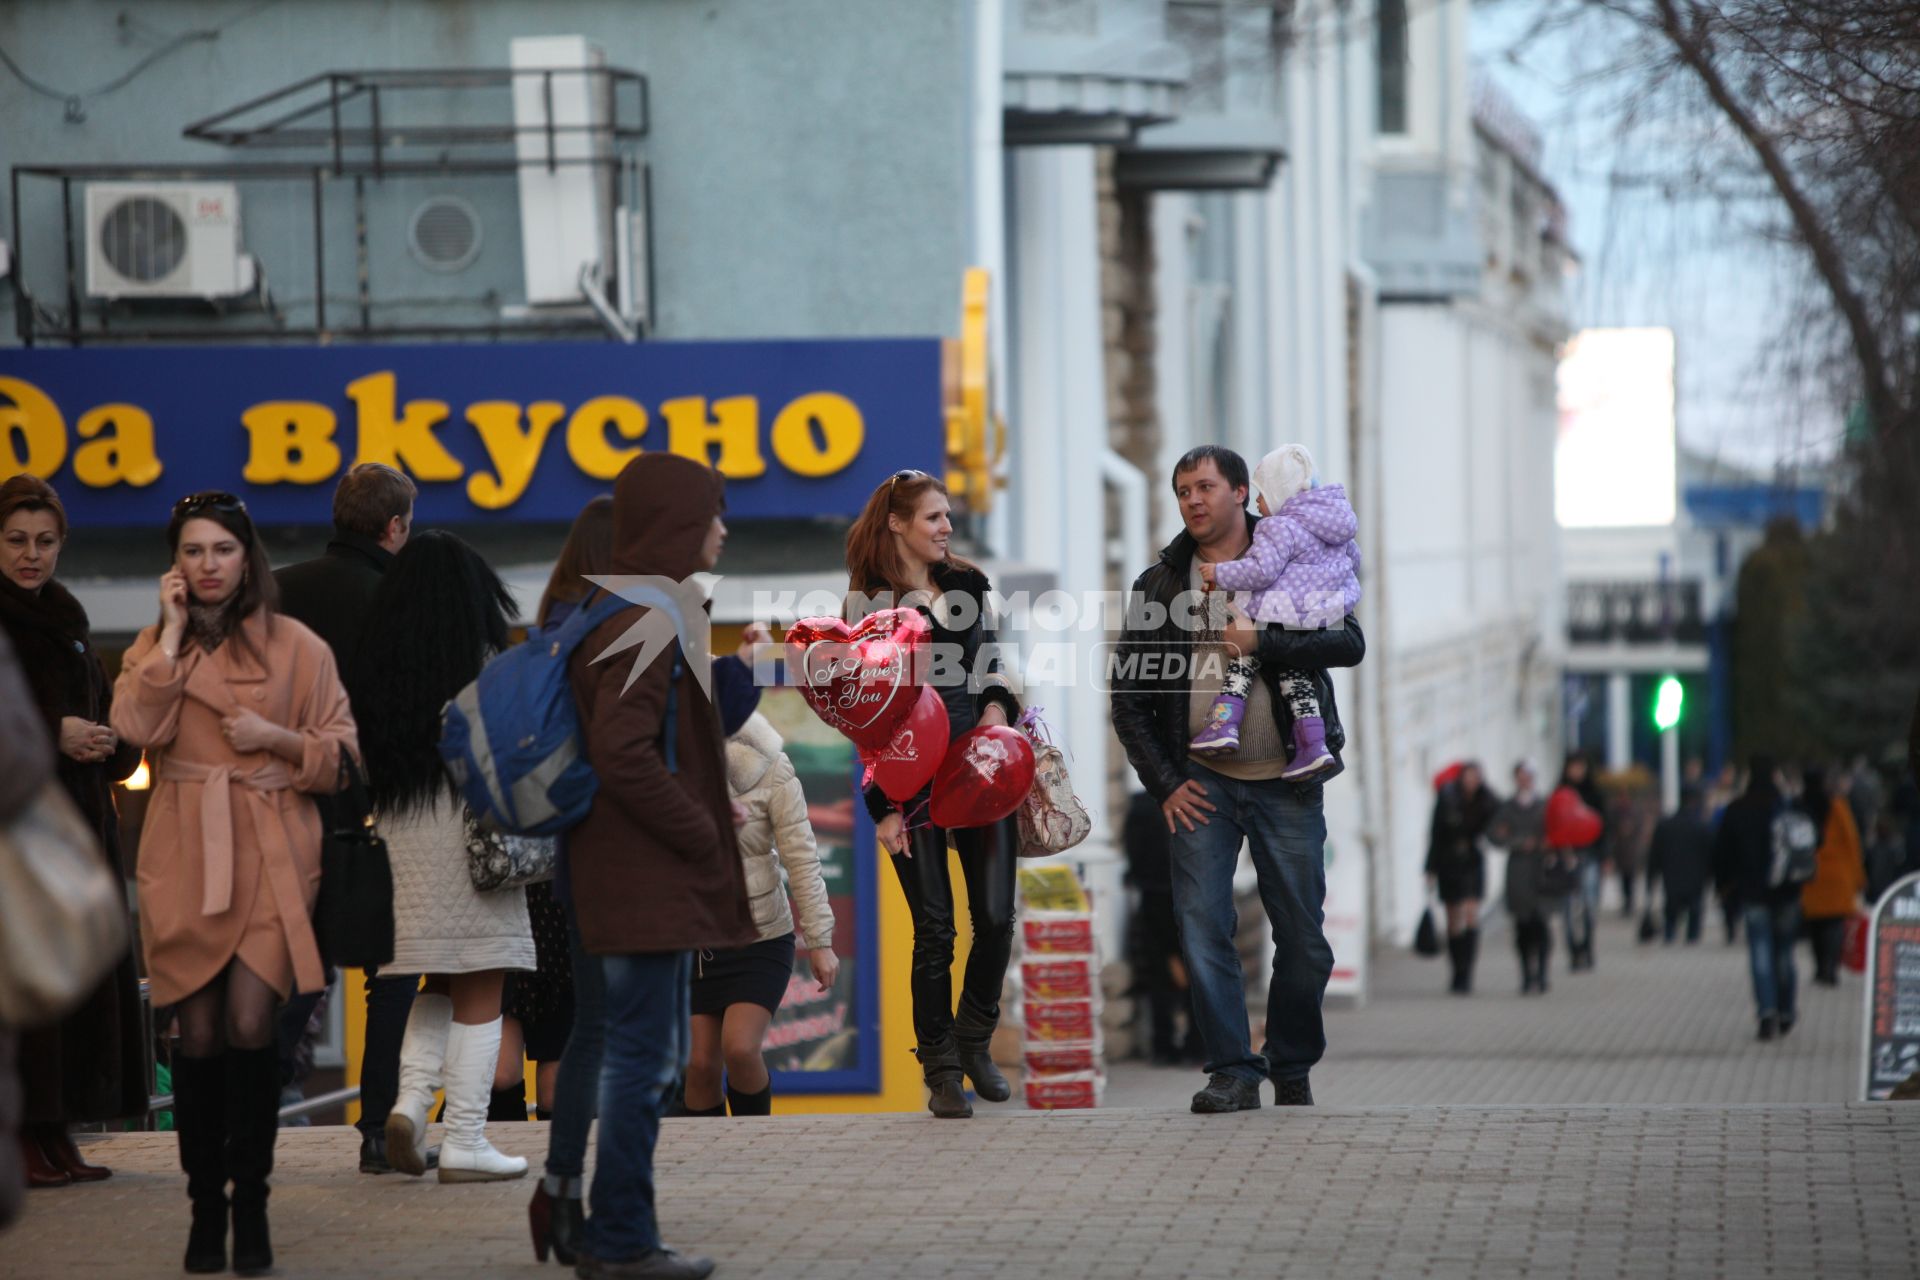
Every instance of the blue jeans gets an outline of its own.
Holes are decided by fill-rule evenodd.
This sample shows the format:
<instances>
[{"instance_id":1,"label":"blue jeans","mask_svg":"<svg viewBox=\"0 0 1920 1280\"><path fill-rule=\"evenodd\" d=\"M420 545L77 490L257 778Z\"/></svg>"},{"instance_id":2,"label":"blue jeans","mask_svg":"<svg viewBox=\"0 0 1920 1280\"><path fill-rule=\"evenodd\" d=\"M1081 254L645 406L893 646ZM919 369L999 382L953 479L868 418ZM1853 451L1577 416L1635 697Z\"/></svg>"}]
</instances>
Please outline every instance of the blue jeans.
<instances>
[{"instance_id":1,"label":"blue jeans","mask_svg":"<svg viewBox=\"0 0 1920 1280\"><path fill-rule=\"evenodd\" d=\"M1190 982L1193 1013L1206 1051L1208 1072L1226 1072L1244 1081L1305 1079L1326 1050L1321 1005L1334 960L1323 930L1326 831L1320 783L1233 780L1192 761L1187 776L1200 782L1217 811L1205 815L1210 821L1190 832L1177 824L1171 847L1172 890ZM1272 926L1275 950L1268 997L1266 1039L1261 1054L1251 1051L1243 976L1235 940L1237 923L1232 884L1242 842L1250 844L1262 902Z\"/></svg>"},{"instance_id":2,"label":"blue jeans","mask_svg":"<svg viewBox=\"0 0 1920 1280\"><path fill-rule=\"evenodd\" d=\"M586 1254L603 1262L628 1262L662 1246L655 1211L653 1156L666 1096L689 1052L690 954L682 952L604 956L606 1049L600 1096L600 1126L597 1165L590 1196L590 1215L583 1244Z\"/></svg>"},{"instance_id":3,"label":"blue jeans","mask_svg":"<svg viewBox=\"0 0 1920 1280\"><path fill-rule=\"evenodd\" d=\"M1763 1018L1776 1015L1786 1021L1796 1017L1797 978L1793 955L1800 925L1800 903L1795 897L1778 904L1749 903L1744 907L1743 916L1748 937L1751 977L1758 1015Z\"/></svg>"},{"instance_id":4,"label":"blue jeans","mask_svg":"<svg viewBox=\"0 0 1920 1280\"><path fill-rule=\"evenodd\" d=\"M1591 951L1595 919L1598 913L1603 878L1601 859L1594 850L1580 851L1576 887L1562 899L1562 909L1571 961L1581 953Z\"/></svg>"},{"instance_id":5,"label":"blue jeans","mask_svg":"<svg viewBox=\"0 0 1920 1280\"><path fill-rule=\"evenodd\" d=\"M577 1179L582 1175L589 1131L596 1112L605 1048L605 981L602 959L585 951L577 923L569 909L568 930L575 1005L572 1027L555 1079L546 1173L555 1177Z\"/></svg>"}]
</instances>

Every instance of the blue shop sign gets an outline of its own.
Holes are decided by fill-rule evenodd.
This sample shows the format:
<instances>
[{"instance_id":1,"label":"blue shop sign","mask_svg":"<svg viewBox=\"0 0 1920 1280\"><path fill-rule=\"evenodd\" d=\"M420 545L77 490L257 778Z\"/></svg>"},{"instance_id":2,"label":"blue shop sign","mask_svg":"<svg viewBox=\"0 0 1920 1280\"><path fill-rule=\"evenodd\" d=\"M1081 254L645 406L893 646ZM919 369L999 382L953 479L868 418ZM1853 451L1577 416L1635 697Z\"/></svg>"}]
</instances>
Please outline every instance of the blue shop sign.
<instances>
[{"instance_id":1,"label":"blue shop sign","mask_svg":"<svg viewBox=\"0 0 1920 1280\"><path fill-rule=\"evenodd\" d=\"M417 518L437 524L497 519L567 521L643 449L678 453L714 466L727 478L729 511L736 516L796 517L857 512L875 486L903 466L935 471L942 457L941 347L938 338L619 344L525 343L430 346L0 349L0 480L24 470L54 482L77 526L163 524L176 497L205 488L241 494L262 524L329 524L333 484L355 462L381 462L401 468L420 485Z\"/></svg>"}]
</instances>

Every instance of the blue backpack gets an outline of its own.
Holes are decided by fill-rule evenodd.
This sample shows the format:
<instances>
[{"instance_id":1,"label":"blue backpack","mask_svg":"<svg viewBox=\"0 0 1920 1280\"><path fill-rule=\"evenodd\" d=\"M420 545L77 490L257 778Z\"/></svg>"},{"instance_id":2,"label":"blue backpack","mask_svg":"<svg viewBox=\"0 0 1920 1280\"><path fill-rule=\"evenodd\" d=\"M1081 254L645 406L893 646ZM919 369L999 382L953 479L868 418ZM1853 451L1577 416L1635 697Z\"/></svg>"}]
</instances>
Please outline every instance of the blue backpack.
<instances>
[{"instance_id":1,"label":"blue backpack","mask_svg":"<svg viewBox=\"0 0 1920 1280\"><path fill-rule=\"evenodd\" d=\"M508 833L532 836L558 835L586 818L599 784L582 748L579 717L567 673L573 652L606 619L632 605L627 599L600 595L553 627L531 629L526 642L500 653L444 708L439 750L448 771L471 814L485 826ZM664 723L664 751L669 772L677 772L676 723L678 685L684 670L683 654L676 639Z\"/></svg>"}]
</instances>

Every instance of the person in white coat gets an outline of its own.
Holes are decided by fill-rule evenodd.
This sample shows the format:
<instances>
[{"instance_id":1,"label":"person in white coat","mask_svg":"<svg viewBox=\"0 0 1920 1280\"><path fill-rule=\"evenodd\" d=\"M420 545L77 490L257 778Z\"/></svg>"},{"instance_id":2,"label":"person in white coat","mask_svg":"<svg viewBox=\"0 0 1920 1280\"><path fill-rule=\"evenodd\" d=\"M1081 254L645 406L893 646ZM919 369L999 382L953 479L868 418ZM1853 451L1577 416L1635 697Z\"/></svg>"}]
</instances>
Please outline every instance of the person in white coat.
<instances>
[{"instance_id":1,"label":"person in white coat","mask_svg":"<svg viewBox=\"0 0 1920 1280\"><path fill-rule=\"evenodd\" d=\"M784 752L778 732L757 712L727 742L729 792L747 816L737 831L759 941L741 949L699 952L695 959L691 1001L691 1048L684 1095L685 1113L698 1116L770 1114L772 1091L761 1044L792 977L797 945L805 945L812 974L822 993L831 989L840 965L833 947L833 920L802 786ZM801 925L796 938L794 910Z\"/></svg>"}]
</instances>

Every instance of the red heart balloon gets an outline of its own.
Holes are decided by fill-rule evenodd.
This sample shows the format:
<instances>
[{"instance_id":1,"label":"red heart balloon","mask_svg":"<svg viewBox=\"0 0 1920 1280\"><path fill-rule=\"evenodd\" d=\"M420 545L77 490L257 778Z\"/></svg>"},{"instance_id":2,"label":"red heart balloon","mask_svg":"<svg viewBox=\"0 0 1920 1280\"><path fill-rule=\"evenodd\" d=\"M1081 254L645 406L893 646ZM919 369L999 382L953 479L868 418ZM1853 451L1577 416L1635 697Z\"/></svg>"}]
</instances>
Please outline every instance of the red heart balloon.
<instances>
[{"instance_id":1,"label":"red heart balloon","mask_svg":"<svg viewBox=\"0 0 1920 1280\"><path fill-rule=\"evenodd\" d=\"M915 705L891 740L872 760L872 777L892 801L904 804L920 792L935 775L943 761L949 745L950 724L946 706L937 689L923 685Z\"/></svg>"},{"instance_id":2,"label":"red heart balloon","mask_svg":"<svg viewBox=\"0 0 1920 1280\"><path fill-rule=\"evenodd\" d=\"M929 623L916 609L904 608L879 611L852 628L836 617L800 619L787 631L789 673L818 716L865 752L877 752L888 744L919 698L917 686L930 633Z\"/></svg>"},{"instance_id":3,"label":"red heart balloon","mask_svg":"<svg viewBox=\"0 0 1920 1280\"><path fill-rule=\"evenodd\" d=\"M1553 848L1584 848L1598 842L1603 830L1602 817L1585 804L1577 790L1570 786L1563 785L1555 790L1548 802L1545 818L1546 843Z\"/></svg>"},{"instance_id":4,"label":"red heart balloon","mask_svg":"<svg viewBox=\"0 0 1920 1280\"><path fill-rule=\"evenodd\" d=\"M1035 773L1035 758L1028 738L1008 726L977 727L953 743L935 776L930 809L931 820L942 829L963 829L988 825L1014 813L1029 794Z\"/></svg>"}]
</instances>

